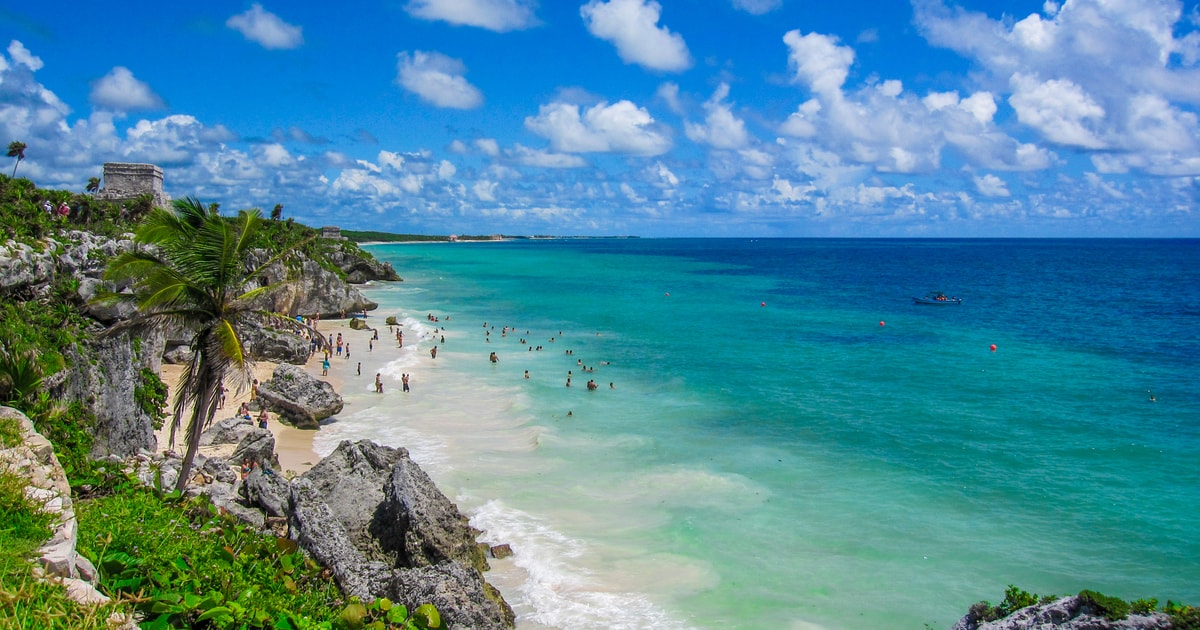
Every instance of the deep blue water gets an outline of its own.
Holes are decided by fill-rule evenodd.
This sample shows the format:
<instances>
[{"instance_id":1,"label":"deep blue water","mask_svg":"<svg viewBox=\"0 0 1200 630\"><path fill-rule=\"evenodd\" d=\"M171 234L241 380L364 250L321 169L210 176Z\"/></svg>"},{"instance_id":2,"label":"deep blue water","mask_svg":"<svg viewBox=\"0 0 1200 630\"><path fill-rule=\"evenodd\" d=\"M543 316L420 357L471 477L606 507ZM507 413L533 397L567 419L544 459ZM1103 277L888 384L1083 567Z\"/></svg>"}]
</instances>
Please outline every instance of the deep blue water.
<instances>
[{"instance_id":1,"label":"deep blue water","mask_svg":"<svg viewBox=\"0 0 1200 630\"><path fill-rule=\"evenodd\" d=\"M1116 595L1200 602L1200 529L1193 515L1200 496L1200 240L585 239L369 247L376 256L393 263L406 282L371 289L382 314L398 314L423 341L393 364L429 386L428 397L364 399L327 431L329 440L360 434L407 445L481 528L514 545L516 572L504 590L526 627L851 628L949 627L975 600L1001 598L1008 583L1046 594L1091 588ZM910 299L936 289L965 299L959 306L917 306ZM451 315L434 335L424 314ZM425 350L436 343L442 351L435 363ZM593 393L582 386L591 377L602 385Z\"/></svg>"}]
</instances>

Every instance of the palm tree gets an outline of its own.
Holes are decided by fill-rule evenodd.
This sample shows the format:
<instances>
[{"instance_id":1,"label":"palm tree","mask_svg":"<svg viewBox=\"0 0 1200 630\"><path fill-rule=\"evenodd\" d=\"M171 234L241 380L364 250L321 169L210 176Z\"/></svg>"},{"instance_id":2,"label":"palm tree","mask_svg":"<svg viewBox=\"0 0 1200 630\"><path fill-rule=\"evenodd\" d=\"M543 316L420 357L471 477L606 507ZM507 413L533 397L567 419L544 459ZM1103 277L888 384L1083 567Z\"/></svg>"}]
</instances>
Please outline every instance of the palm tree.
<instances>
[{"instance_id":1,"label":"palm tree","mask_svg":"<svg viewBox=\"0 0 1200 630\"><path fill-rule=\"evenodd\" d=\"M17 168L19 164L25 157L24 153L27 146L25 143L13 140L8 146L7 157L16 157L12 177L15 178Z\"/></svg>"},{"instance_id":2,"label":"palm tree","mask_svg":"<svg viewBox=\"0 0 1200 630\"><path fill-rule=\"evenodd\" d=\"M284 255L276 256L257 268L249 269L249 255L261 217L257 210L240 212L236 219L223 218L212 205L208 208L191 197L174 201L172 210L154 208L135 231L135 242L153 247L126 252L113 259L104 275L107 280L133 280L131 293L106 296L109 301L125 300L136 304L138 315L111 329L110 333L172 324L191 332L191 357L175 389L170 440L172 446L185 413L191 412L185 431L186 450L175 489L181 491L186 486L203 429L211 422L217 407L219 390L228 374L240 390L250 381L252 363L242 343L242 331L267 319L297 325L296 320L256 309L252 300L275 286L257 286L264 269Z\"/></svg>"},{"instance_id":3,"label":"palm tree","mask_svg":"<svg viewBox=\"0 0 1200 630\"><path fill-rule=\"evenodd\" d=\"M89 193L95 193L99 191L101 181L99 177L90 177L85 189Z\"/></svg>"}]
</instances>

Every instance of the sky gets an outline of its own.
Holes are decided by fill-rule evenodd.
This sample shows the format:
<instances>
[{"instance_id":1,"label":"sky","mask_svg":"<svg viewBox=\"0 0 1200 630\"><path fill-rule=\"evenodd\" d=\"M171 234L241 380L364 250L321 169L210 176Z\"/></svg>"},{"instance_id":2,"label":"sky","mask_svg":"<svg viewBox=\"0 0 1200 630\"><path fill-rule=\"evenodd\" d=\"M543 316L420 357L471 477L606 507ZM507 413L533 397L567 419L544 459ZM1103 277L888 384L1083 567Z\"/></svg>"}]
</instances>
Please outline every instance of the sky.
<instances>
[{"instance_id":1,"label":"sky","mask_svg":"<svg viewBox=\"0 0 1200 630\"><path fill-rule=\"evenodd\" d=\"M921 0L838 3L791 0L390 0L336 3L296 0L113 3L46 0L0 6L0 143L25 142L27 158L15 167L39 186L81 192L106 162L146 162L163 167L167 194L219 204L223 212L283 205L283 215L312 226L422 234L770 237L1200 237L1200 10L1195 1L1148 0L986 1Z\"/></svg>"}]
</instances>

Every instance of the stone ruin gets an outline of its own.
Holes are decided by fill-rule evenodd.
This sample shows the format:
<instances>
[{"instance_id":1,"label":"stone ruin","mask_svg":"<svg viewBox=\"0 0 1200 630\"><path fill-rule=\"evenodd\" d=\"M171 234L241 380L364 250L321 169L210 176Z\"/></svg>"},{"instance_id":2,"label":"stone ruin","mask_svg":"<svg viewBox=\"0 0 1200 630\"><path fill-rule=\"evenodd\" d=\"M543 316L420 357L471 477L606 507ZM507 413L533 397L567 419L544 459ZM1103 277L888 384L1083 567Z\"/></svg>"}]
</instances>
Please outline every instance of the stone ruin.
<instances>
[{"instance_id":1,"label":"stone ruin","mask_svg":"<svg viewBox=\"0 0 1200 630\"><path fill-rule=\"evenodd\" d=\"M169 207L172 199L163 191L163 171L161 167L151 164L109 162L104 164L103 177L104 187L95 195L99 199L118 203L134 201L139 195L150 193L153 197L153 204L157 207Z\"/></svg>"}]
</instances>

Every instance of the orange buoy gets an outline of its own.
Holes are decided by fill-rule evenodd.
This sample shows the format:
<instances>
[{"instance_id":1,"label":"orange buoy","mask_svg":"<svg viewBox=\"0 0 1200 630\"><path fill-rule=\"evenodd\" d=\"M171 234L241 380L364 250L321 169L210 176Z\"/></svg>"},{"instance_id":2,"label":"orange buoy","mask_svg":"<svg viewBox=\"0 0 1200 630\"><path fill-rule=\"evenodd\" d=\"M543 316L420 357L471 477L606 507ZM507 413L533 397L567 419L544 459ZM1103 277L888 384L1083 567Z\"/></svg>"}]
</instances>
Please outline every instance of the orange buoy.
<instances>
[{"instance_id":1,"label":"orange buoy","mask_svg":"<svg viewBox=\"0 0 1200 630\"><path fill-rule=\"evenodd\" d=\"M997 346L995 344L991 344L989 348L990 348L990 351L994 352L997 350Z\"/></svg>"}]
</instances>

